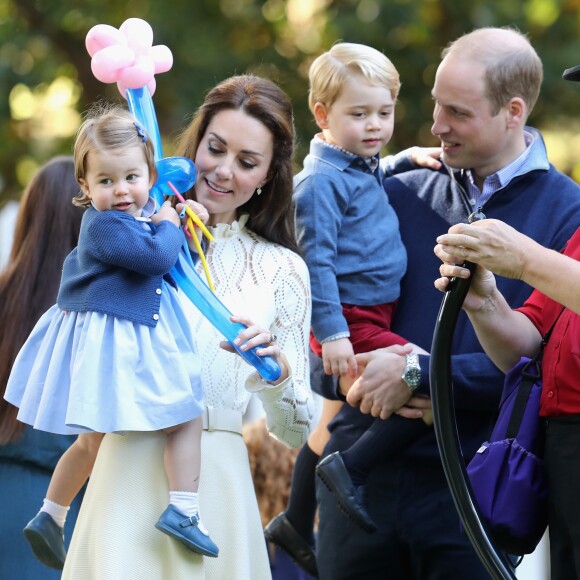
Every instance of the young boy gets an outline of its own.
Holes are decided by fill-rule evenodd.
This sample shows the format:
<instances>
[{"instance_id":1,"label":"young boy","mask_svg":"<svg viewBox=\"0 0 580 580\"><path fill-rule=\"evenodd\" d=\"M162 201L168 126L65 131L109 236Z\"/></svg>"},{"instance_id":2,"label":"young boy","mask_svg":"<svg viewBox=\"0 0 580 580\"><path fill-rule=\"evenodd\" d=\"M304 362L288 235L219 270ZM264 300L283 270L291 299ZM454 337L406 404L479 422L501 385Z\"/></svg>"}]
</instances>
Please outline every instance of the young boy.
<instances>
[{"instance_id":1,"label":"young boy","mask_svg":"<svg viewBox=\"0 0 580 580\"><path fill-rule=\"evenodd\" d=\"M380 153L393 134L395 106L400 86L399 75L391 61L382 53L368 46L339 42L312 63L309 73L310 88L309 107L321 132L313 138L303 169L295 178L296 222L299 242L304 252L310 272L313 304L311 347L315 354L322 357L325 373L355 377L357 368L355 354L393 345L406 345L409 352L425 352L389 330L399 293L400 281L406 270L406 252L399 234L398 219L382 186L383 172L380 162ZM395 429L404 437L403 430L408 430L411 437L426 430L423 421L393 420L376 420L358 443L348 450L331 454L320 463L316 472L335 495L340 505L354 521L368 531L374 531L376 527L364 509L364 486L367 474L378 458L389 451L384 446L383 429ZM310 486L310 493L301 497L312 497L314 485L308 480L329 437L326 425L340 407L335 401L325 401L322 418L298 457L292 486ZM312 513L312 520L306 523L295 518L290 523L302 536L311 540L315 505L302 498L302 512ZM283 525L288 538L288 522L274 519L266 529L266 535L273 541ZM283 520L291 513L293 494L287 512L279 515Z\"/></svg>"}]
</instances>

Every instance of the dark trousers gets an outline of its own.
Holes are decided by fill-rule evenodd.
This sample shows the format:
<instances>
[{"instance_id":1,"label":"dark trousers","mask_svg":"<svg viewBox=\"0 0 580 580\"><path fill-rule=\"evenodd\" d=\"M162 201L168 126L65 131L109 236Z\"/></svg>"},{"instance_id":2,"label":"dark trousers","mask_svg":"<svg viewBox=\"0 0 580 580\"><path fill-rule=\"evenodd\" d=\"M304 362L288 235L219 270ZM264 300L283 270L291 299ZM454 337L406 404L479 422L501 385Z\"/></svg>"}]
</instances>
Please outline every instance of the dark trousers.
<instances>
[{"instance_id":1,"label":"dark trousers","mask_svg":"<svg viewBox=\"0 0 580 580\"><path fill-rule=\"evenodd\" d=\"M441 467L425 468L415 464L411 470L394 460L385 462L370 473L368 490L368 512L380 528L375 534L367 534L351 523L337 507L336 502L324 486L317 482L317 495L319 503L319 526L317 540L317 561L320 580L489 580L489 575L478 557L462 527Z\"/></svg>"},{"instance_id":2,"label":"dark trousers","mask_svg":"<svg viewBox=\"0 0 580 580\"><path fill-rule=\"evenodd\" d=\"M546 423L545 465L548 482L549 504L549 523L551 576L551 580L580 580L580 416L548 419Z\"/></svg>"},{"instance_id":3,"label":"dark trousers","mask_svg":"<svg viewBox=\"0 0 580 580\"><path fill-rule=\"evenodd\" d=\"M387 421L376 418L361 438L347 449L339 450L345 453L343 459L355 485L361 485L366 479L370 471L384 456L393 454L408 447L429 429L422 420L408 419L395 415ZM351 335L350 339L355 353L364 353L394 345L405 345L409 341L390 331L392 317L396 308L397 301L386 304L371 306L360 306L343 304L343 314L348 324ZM322 347L311 332L310 343L311 349L318 357L322 357Z\"/></svg>"}]
</instances>

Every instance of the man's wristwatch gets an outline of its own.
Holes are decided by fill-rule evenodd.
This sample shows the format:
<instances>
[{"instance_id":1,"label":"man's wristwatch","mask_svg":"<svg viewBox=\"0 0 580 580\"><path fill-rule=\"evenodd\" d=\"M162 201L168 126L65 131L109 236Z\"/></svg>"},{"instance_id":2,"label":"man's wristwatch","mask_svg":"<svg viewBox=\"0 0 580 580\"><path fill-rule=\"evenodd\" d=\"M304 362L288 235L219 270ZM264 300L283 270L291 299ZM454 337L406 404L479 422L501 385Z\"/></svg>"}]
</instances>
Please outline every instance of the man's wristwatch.
<instances>
[{"instance_id":1,"label":"man's wristwatch","mask_svg":"<svg viewBox=\"0 0 580 580\"><path fill-rule=\"evenodd\" d=\"M417 354L412 353L406 355L406 364L402 378L408 385L412 392L415 392L419 386L421 382L421 369L419 363L419 358Z\"/></svg>"}]
</instances>

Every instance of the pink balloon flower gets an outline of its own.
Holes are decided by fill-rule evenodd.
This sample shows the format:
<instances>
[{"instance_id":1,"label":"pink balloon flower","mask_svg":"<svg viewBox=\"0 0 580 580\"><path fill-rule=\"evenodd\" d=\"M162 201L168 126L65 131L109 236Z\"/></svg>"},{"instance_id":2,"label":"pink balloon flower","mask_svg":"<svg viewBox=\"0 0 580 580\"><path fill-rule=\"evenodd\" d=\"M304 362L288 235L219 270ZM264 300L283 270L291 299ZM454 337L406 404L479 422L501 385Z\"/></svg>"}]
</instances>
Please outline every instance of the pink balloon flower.
<instances>
[{"instance_id":1,"label":"pink balloon flower","mask_svg":"<svg viewBox=\"0 0 580 580\"><path fill-rule=\"evenodd\" d=\"M117 29L111 26L103 24L96 25L89 30L86 37L86 47L91 59L91 68L96 78L105 83L111 83L116 82L119 90L125 98L127 89L136 89L146 86L152 96L156 86L154 75L165 72L171 69L173 62L173 57L169 48L164 45L153 46L153 30L147 22L138 18L129 18Z\"/></svg>"}]
</instances>

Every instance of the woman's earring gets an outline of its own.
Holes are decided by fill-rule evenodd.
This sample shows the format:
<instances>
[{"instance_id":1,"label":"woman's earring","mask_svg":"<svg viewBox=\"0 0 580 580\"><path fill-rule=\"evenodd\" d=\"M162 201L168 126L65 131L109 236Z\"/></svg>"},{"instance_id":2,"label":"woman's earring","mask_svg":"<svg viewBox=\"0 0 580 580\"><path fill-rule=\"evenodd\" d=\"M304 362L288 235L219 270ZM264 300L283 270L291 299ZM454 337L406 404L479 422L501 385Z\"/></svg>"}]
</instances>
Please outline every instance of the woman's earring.
<instances>
[{"instance_id":1,"label":"woman's earring","mask_svg":"<svg viewBox=\"0 0 580 580\"><path fill-rule=\"evenodd\" d=\"M262 191L261 186L258 186L257 190L256 188L256 193L258 196L261 195Z\"/></svg>"}]
</instances>

